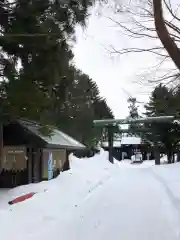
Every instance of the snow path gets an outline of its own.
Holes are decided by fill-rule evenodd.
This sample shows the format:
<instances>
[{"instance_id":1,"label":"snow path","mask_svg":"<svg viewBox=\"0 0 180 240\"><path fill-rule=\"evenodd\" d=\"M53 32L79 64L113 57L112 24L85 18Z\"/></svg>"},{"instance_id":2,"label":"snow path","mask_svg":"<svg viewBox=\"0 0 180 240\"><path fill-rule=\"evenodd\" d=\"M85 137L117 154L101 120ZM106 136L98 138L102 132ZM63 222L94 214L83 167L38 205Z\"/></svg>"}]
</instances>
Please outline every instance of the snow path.
<instances>
[{"instance_id":1,"label":"snow path","mask_svg":"<svg viewBox=\"0 0 180 240\"><path fill-rule=\"evenodd\" d=\"M172 211L171 202L163 200L166 193L162 188L162 186L152 175L151 170L147 169L139 170L134 171L122 172L122 174L112 179L101 188L101 191L95 192L93 198L85 204L79 207L77 214L73 214L72 218L69 224L70 234L66 229L62 234L64 240L69 239L70 235L75 237L74 239L82 240L84 239L88 240L93 239L97 240L101 239L106 240L112 239L117 240L121 239L126 240L140 240L138 239L147 240L167 240L179 239L179 235L176 226L179 227Z\"/></svg>"},{"instance_id":2,"label":"snow path","mask_svg":"<svg viewBox=\"0 0 180 240\"><path fill-rule=\"evenodd\" d=\"M167 194L166 190L162 183L155 177L152 168L145 169L129 169L125 171L120 170L119 175L109 179L98 186L98 191L94 190L78 205L71 209L63 220L63 227L61 228L62 221L53 221L48 223L48 228L43 227L34 234L25 239L38 239L49 240L50 234L52 240L72 240L72 235L74 240L111 240L109 239L118 240L120 239L125 240L175 240L180 239L179 230L179 222L174 210L171 200Z\"/></svg>"},{"instance_id":3,"label":"snow path","mask_svg":"<svg viewBox=\"0 0 180 240\"><path fill-rule=\"evenodd\" d=\"M107 160L107 163L104 156L98 155L96 157L86 161L76 159L71 170L62 174L56 179L50 181L37 184L33 184L13 189L6 194L2 191L0 199L0 206L1 238L5 240L15 239L20 240L81 240L169 240L180 240L180 164L157 166L152 166L153 162L147 161L140 165L132 165L127 161L111 165ZM6 202L13 197L29 191L35 191L39 193L32 198L22 203L10 206ZM47 192L43 191L47 188Z\"/></svg>"}]
</instances>

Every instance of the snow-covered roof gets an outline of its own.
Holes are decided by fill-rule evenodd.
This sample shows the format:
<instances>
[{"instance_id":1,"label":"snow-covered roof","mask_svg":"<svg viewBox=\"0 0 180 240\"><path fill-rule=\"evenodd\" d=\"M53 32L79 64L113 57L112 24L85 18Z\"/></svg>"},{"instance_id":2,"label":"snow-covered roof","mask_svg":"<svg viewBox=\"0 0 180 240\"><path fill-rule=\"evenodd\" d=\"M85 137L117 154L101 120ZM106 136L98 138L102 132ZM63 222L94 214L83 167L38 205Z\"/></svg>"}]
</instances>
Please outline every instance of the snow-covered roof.
<instances>
[{"instance_id":1,"label":"snow-covered roof","mask_svg":"<svg viewBox=\"0 0 180 240\"><path fill-rule=\"evenodd\" d=\"M141 138L137 137L122 137L121 141L121 145L137 145L141 144Z\"/></svg>"},{"instance_id":2,"label":"snow-covered roof","mask_svg":"<svg viewBox=\"0 0 180 240\"><path fill-rule=\"evenodd\" d=\"M116 140L113 141L113 146L116 147L121 147L121 145L138 145L142 143L142 141L140 137L133 137L127 136L123 136L120 141L119 139L118 141ZM107 142L102 142L102 146L104 147L108 147L108 142L106 141Z\"/></svg>"},{"instance_id":3,"label":"snow-covered roof","mask_svg":"<svg viewBox=\"0 0 180 240\"><path fill-rule=\"evenodd\" d=\"M78 149L85 148L85 145L76 140L65 133L56 128L53 128L52 131L51 136L44 136L39 130L40 126L39 124L32 121L24 120L19 120L18 122L27 129L33 133L38 136L43 140L49 145L65 147L65 148Z\"/></svg>"}]
</instances>

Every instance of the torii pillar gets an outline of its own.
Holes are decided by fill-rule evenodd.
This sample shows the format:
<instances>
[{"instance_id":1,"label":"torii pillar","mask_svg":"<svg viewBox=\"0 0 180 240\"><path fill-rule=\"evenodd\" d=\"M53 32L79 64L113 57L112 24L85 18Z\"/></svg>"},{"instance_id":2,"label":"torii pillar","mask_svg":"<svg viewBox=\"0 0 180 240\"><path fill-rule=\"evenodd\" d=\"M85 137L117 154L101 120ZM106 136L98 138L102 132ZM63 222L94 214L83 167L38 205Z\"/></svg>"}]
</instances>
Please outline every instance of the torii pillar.
<instances>
[{"instance_id":1,"label":"torii pillar","mask_svg":"<svg viewBox=\"0 0 180 240\"><path fill-rule=\"evenodd\" d=\"M108 133L108 140L109 154L109 161L113 164L114 163L113 158L113 126L109 126L107 127Z\"/></svg>"}]
</instances>

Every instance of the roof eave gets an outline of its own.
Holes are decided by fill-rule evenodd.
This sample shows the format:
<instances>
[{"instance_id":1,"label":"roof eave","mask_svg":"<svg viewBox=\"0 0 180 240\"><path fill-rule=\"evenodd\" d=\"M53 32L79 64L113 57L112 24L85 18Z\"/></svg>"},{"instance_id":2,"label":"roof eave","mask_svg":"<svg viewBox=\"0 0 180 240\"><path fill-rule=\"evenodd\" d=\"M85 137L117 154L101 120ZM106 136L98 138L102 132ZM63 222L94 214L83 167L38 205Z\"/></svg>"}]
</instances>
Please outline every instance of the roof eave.
<instances>
[{"instance_id":1,"label":"roof eave","mask_svg":"<svg viewBox=\"0 0 180 240\"><path fill-rule=\"evenodd\" d=\"M76 150L82 150L88 148L85 146L72 146L62 145L56 144L46 143L46 144L45 148L60 149Z\"/></svg>"}]
</instances>

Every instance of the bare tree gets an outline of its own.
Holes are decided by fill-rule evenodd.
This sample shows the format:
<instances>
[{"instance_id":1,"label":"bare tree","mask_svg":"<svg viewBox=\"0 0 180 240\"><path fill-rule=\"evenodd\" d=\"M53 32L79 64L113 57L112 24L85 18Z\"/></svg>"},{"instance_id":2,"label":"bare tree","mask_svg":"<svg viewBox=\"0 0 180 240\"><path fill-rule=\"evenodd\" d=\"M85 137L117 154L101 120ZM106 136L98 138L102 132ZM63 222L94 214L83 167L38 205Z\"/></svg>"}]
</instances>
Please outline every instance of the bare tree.
<instances>
[{"instance_id":1,"label":"bare tree","mask_svg":"<svg viewBox=\"0 0 180 240\"><path fill-rule=\"evenodd\" d=\"M159 38L160 39L163 46L166 50L179 71L180 69L180 50L177 45L176 42L177 41L179 42L180 33L180 29L175 25L174 26L172 22L168 22L166 23L163 15L163 11L162 0L153 0L154 20L156 31ZM167 3L166 0L164 0L164 2L171 15L177 20L180 21L180 18L174 14L171 8ZM171 28L175 33L172 37L172 34L168 31L167 27Z\"/></svg>"},{"instance_id":2,"label":"bare tree","mask_svg":"<svg viewBox=\"0 0 180 240\"><path fill-rule=\"evenodd\" d=\"M131 0L128 5L124 0L124 6L121 0L121 2L115 10L116 16L115 18L107 17L112 21L118 26L121 33L127 35L131 39L133 39L134 47L130 47L118 49L112 46L110 50L112 54L118 54L122 55L132 53L150 53L156 55L156 63L153 67L154 71L154 76L152 73L152 77L151 81L155 82L162 81L166 81L166 83L170 83L175 80L179 78L180 74L180 48L179 50L180 42L180 4L172 4L173 0ZM137 44L139 40L144 43L143 46ZM157 70L159 70L159 74L157 74ZM121 19L119 21L118 15ZM144 75L143 79L147 77Z\"/></svg>"}]
</instances>

